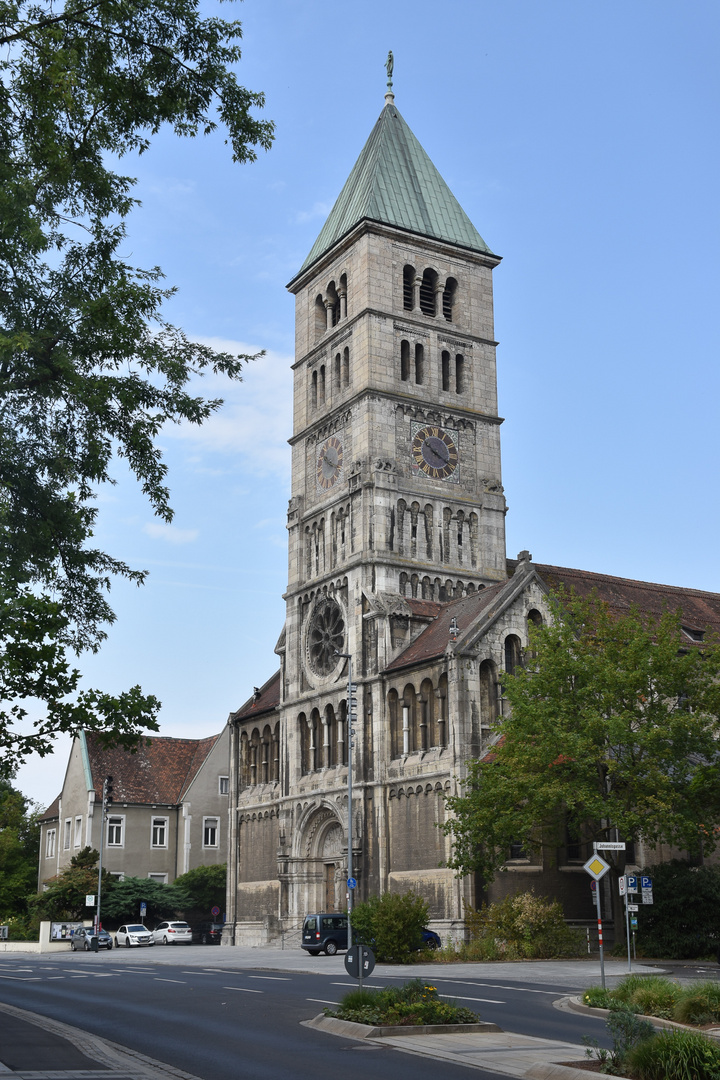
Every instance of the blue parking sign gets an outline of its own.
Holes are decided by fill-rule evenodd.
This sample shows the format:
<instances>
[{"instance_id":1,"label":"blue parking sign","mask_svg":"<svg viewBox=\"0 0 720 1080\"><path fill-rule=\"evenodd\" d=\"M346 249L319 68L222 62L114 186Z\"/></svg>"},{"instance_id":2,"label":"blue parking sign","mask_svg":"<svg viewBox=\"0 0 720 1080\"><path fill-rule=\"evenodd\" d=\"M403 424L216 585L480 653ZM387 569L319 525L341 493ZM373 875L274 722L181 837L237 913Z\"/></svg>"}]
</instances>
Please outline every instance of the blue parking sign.
<instances>
[{"instance_id":1,"label":"blue parking sign","mask_svg":"<svg viewBox=\"0 0 720 1080\"><path fill-rule=\"evenodd\" d=\"M652 878L643 876L641 879L641 886L643 889L652 888Z\"/></svg>"}]
</instances>

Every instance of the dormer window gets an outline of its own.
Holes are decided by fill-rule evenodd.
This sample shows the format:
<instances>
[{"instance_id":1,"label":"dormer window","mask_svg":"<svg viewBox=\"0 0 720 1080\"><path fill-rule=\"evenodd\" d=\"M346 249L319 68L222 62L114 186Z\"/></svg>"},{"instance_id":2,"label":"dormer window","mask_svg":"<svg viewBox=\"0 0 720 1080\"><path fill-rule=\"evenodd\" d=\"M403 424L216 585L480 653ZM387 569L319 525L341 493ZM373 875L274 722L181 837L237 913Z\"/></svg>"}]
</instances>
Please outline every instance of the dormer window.
<instances>
[{"instance_id":1,"label":"dormer window","mask_svg":"<svg viewBox=\"0 0 720 1080\"><path fill-rule=\"evenodd\" d=\"M697 629L682 625L682 632L692 641L697 642L701 642L704 640L705 632L704 630Z\"/></svg>"}]
</instances>

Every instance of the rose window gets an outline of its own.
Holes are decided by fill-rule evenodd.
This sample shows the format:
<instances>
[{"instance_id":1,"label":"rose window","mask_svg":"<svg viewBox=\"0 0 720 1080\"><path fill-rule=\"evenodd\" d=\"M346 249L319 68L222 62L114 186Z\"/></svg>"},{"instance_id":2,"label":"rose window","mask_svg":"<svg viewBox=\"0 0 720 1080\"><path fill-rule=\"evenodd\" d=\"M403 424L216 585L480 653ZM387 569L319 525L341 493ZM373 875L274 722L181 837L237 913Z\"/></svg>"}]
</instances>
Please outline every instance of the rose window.
<instances>
[{"instance_id":1,"label":"rose window","mask_svg":"<svg viewBox=\"0 0 720 1080\"><path fill-rule=\"evenodd\" d=\"M335 600L327 599L317 606L313 614L309 628L307 641L310 666L317 675L327 675L336 667L338 660L336 653L342 651L344 644L344 618L341 608Z\"/></svg>"}]
</instances>

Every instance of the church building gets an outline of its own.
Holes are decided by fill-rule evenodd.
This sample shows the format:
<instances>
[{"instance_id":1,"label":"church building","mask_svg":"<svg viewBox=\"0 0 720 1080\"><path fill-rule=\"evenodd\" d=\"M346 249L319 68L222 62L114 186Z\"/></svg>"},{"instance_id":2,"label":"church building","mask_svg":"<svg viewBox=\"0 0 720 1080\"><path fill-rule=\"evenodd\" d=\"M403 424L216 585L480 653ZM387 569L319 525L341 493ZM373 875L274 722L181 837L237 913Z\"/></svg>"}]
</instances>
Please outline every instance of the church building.
<instances>
[{"instance_id":1,"label":"church building","mask_svg":"<svg viewBox=\"0 0 720 1080\"><path fill-rule=\"evenodd\" d=\"M568 844L549 868L528 859L522 850L509 850L507 869L486 892L472 876L459 879L443 865L451 851L442 829L446 798L466 772L466 762L491 747L504 706L497 674L521 662L530 626L548 618L547 591L562 583L583 595L595 588L615 609L681 607L691 634L720 623L720 596L532 563L529 551L507 560L496 379L492 273L499 260L474 227L398 111L389 87L382 113L304 264L288 286L297 299L291 496L288 513L289 554L286 620L276 648L280 668L230 719L230 812L226 944L263 944L299 927L305 913L347 908L348 814L352 815L352 863L356 902L387 891L413 891L428 902L433 927L445 938L463 936L464 905L538 886L562 899L567 917L591 920L594 910L580 846ZM351 808L348 803L347 656L351 657L357 692Z\"/></svg>"}]
</instances>

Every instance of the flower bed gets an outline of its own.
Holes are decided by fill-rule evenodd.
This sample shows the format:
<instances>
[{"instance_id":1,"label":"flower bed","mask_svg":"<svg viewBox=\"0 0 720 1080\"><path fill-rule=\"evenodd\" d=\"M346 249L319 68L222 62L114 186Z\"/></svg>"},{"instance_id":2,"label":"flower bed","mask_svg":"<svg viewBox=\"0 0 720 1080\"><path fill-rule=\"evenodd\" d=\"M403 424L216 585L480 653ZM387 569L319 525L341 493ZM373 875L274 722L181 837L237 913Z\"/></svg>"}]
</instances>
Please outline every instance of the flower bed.
<instances>
[{"instance_id":1,"label":"flower bed","mask_svg":"<svg viewBox=\"0 0 720 1080\"><path fill-rule=\"evenodd\" d=\"M359 989L351 992L344 997L337 1009L324 1008L325 1016L367 1025L400 1027L411 1026L476 1024L480 1018L469 1009L449 1001L441 1000L435 987L416 978L400 986L393 986L380 989Z\"/></svg>"}]
</instances>

